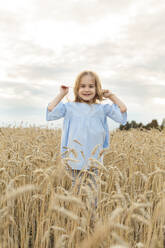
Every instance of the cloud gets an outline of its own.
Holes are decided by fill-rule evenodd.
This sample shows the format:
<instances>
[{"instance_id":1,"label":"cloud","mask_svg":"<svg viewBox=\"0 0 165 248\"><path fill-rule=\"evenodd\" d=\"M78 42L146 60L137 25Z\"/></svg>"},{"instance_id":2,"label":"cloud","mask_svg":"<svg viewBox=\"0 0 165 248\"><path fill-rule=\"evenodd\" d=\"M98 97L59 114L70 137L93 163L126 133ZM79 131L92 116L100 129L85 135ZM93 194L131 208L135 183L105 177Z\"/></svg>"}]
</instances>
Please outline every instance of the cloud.
<instances>
[{"instance_id":1,"label":"cloud","mask_svg":"<svg viewBox=\"0 0 165 248\"><path fill-rule=\"evenodd\" d=\"M22 26L21 22L20 21L20 17L19 17L15 14L8 11L4 11L0 10L0 20L1 30L1 34L3 31L3 34L6 33L9 35L12 33L14 33L20 31L20 30Z\"/></svg>"},{"instance_id":2,"label":"cloud","mask_svg":"<svg viewBox=\"0 0 165 248\"><path fill-rule=\"evenodd\" d=\"M114 14L118 14L127 10L128 6L132 4L130 0L111 1L103 0L102 1L98 0L92 0L76 1L71 1L67 2L63 0L59 1L47 0L46 2L43 0L39 0L35 2L36 4L35 12L37 20L38 19L52 19L62 21L67 21L71 20L82 25L88 25L88 24L96 21L108 15ZM39 8L37 7L40 6Z\"/></svg>"},{"instance_id":3,"label":"cloud","mask_svg":"<svg viewBox=\"0 0 165 248\"><path fill-rule=\"evenodd\" d=\"M10 113L20 111L21 115L23 114L23 108L27 109L40 108L37 106L44 106L46 100L57 91L59 83L66 82L73 82L80 71L87 69L93 70L100 76L103 86L110 89L123 99L129 107L130 111L129 119L136 117L140 119L152 118L157 111L159 111L159 118L164 115L164 98L165 86L164 82L165 78L165 64L164 66L165 52L164 44L165 38L164 27L165 19L163 2L158 0L135 1L125 0L114 1L102 0L85 0L82 2L74 0L69 2L48 0L49 1L38 0L26 2L25 7L20 1L16 0L16 7L7 7L0 11L0 21L1 29L0 33L2 40L0 45L1 55L0 61L1 73L1 88L0 92L3 109L7 108ZM133 114L136 108L137 114Z\"/></svg>"},{"instance_id":4,"label":"cloud","mask_svg":"<svg viewBox=\"0 0 165 248\"><path fill-rule=\"evenodd\" d=\"M38 84L24 83L22 81L22 83L14 81L0 81L1 88L0 92L1 98L2 103L6 103L2 106L5 107L10 108L14 106L16 107L17 105L19 109L19 107L28 105L33 106L36 104L36 105L41 102L49 95L49 90L46 86Z\"/></svg>"},{"instance_id":5,"label":"cloud","mask_svg":"<svg viewBox=\"0 0 165 248\"><path fill-rule=\"evenodd\" d=\"M115 52L116 45L111 42L104 42L100 44L92 46L86 46L88 45L81 46L77 45L73 46L65 46L62 50L62 54L58 55L54 50L50 49L46 49L38 47L33 44L23 42L15 52L15 56L23 57L29 60L28 62L22 64L18 62L17 64L13 65L8 74L9 77L12 78L22 77L26 79L35 81L42 80L55 80L59 79L59 76L65 78L65 74L75 74L76 69L78 74L81 67L81 70L87 69L88 67L95 68L101 66L105 61L107 59L106 54L110 53L109 54L110 58L113 62L113 56Z\"/></svg>"}]
</instances>

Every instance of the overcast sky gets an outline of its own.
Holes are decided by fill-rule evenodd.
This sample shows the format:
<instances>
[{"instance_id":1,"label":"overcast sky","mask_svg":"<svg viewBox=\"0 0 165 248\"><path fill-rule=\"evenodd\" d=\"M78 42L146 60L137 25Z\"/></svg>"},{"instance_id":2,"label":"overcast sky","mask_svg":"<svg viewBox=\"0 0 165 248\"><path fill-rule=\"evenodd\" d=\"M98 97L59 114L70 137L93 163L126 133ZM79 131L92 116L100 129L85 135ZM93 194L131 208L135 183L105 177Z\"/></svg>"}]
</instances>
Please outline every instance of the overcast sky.
<instances>
[{"instance_id":1,"label":"overcast sky","mask_svg":"<svg viewBox=\"0 0 165 248\"><path fill-rule=\"evenodd\" d=\"M52 0L6 0L1 3L0 12L0 104L1 126L15 123L17 125L23 121L24 125L32 124L52 127L61 125L62 120L46 122L46 106L57 94L60 84L65 83L73 87L77 74L86 69L94 71L99 75L103 88L110 89L128 106L128 121L134 120L145 124L156 118L160 125L165 115L165 5L164 0L95 0L62 0L58 1ZM112 129L120 125L110 119L110 125ZM73 99L72 87L68 98ZM113 103L108 99L109 104Z\"/></svg>"}]
</instances>

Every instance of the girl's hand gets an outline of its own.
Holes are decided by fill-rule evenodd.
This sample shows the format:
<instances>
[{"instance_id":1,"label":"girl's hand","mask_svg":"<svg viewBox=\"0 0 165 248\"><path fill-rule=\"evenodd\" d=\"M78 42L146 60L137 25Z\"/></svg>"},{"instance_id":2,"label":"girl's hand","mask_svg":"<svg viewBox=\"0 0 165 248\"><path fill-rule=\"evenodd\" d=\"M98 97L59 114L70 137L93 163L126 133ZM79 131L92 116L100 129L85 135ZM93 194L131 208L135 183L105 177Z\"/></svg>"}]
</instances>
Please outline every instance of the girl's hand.
<instances>
[{"instance_id":1,"label":"girl's hand","mask_svg":"<svg viewBox=\"0 0 165 248\"><path fill-rule=\"evenodd\" d=\"M103 88L102 93L103 97L108 98L113 95L114 95L110 90L104 89Z\"/></svg>"},{"instance_id":2,"label":"girl's hand","mask_svg":"<svg viewBox=\"0 0 165 248\"><path fill-rule=\"evenodd\" d=\"M69 87L64 85L61 85L60 88L60 94L64 95L63 96L67 95L69 91Z\"/></svg>"}]
</instances>

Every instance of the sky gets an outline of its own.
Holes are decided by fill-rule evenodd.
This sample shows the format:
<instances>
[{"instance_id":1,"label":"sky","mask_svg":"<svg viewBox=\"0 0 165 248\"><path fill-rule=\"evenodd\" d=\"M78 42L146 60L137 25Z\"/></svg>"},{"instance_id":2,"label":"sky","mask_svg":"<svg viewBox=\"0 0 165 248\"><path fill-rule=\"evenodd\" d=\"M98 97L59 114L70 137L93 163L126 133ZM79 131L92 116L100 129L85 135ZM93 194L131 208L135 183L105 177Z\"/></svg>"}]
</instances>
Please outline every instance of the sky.
<instances>
[{"instance_id":1,"label":"sky","mask_svg":"<svg viewBox=\"0 0 165 248\"><path fill-rule=\"evenodd\" d=\"M128 122L134 120L139 123L147 124L156 118L160 125L165 115L165 34L164 30L165 16L165 5L164 0L118 0L114 1L104 0L62 0L58 1L52 0L6 0L1 3L0 12L0 104L0 126L8 125L15 126L20 125L27 126L31 125L54 128L62 126L63 119L50 122L46 121L46 107L58 93L61 83L70 86L68 98L73 101L73 88L76 77L81 71L91 70L97 73L101 81L103 89L109 89L127 105ZM109 120L110 129L114 129L121 124ZM112 104L109 99L105 102ZM67 101L66 96L63 101Z\"/></svg>"}]
</instances>

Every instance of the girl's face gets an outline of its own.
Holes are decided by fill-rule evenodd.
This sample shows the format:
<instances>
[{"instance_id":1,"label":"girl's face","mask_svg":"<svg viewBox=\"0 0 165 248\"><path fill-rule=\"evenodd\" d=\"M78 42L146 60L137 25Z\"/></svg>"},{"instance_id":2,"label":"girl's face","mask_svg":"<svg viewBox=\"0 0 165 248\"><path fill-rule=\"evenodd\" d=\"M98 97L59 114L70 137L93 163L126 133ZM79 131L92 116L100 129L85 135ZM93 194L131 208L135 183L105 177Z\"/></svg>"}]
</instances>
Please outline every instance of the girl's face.
<instances>
[{"instance_id":1,"label":"girl's face","mask_svg":"<svg viewBox=\"0 0 165 248\"><path fill-rule=\"evenodd\" d=\"M95 82L94 78L90 75L84 75L81 79L79 86L79 89L78 94L81 99L85 102L92 102L92 101L96 94L96 89Z\"/></svg>"}]
</instances>

